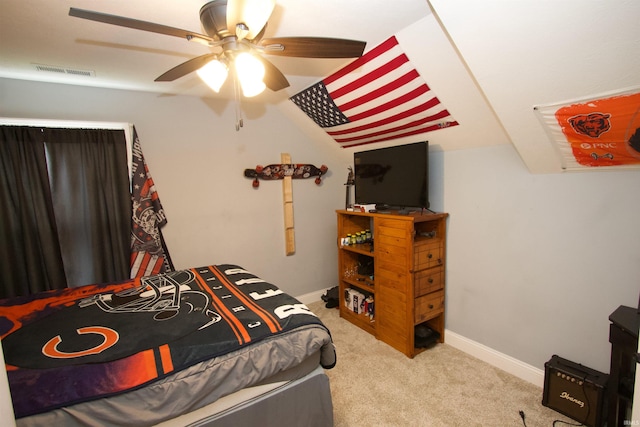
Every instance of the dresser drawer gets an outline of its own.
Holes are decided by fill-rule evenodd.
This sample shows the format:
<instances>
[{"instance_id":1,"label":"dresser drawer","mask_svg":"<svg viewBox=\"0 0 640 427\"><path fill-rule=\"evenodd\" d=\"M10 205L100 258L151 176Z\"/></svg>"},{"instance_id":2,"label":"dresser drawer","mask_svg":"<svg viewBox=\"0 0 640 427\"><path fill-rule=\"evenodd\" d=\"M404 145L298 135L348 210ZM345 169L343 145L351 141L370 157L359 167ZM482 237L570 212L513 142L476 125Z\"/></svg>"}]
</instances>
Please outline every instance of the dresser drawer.
<instances>
[{"instance_id":1,"label":"dresser drawer","mask_svg":"<svg viewBox=\"0 0 640 427\"><path fill-rule=\"evenodd\" d=\"M435 267L444 265L443 245L441 240L437 239L432 239L430 240L423 240L414 244L414 260L413 267L414 271L422 270L422 269Z\"/></svg>"},{"instance_id":2,"label":"dresser drawer","mask_svg":"<svg viewBox=\"0 0 640 427\"><path fill-rule=\"evenodd\" d=\"M416 298L424 295L444 288L444 267L438 268L419 271L414 274L414 294Z\"/></svg>"},{"instance_id":3,"label":"dresser drawer","mask_svg":"<svg viewBox=\"0 0 640 427\"><path fill-rule=\"evenodd\" d=\"M444 291L442 290L419 297L415 299L415 314L414 319L416 324L417 324L430 319L444 312Z\"/></svg>"}]
</instances>

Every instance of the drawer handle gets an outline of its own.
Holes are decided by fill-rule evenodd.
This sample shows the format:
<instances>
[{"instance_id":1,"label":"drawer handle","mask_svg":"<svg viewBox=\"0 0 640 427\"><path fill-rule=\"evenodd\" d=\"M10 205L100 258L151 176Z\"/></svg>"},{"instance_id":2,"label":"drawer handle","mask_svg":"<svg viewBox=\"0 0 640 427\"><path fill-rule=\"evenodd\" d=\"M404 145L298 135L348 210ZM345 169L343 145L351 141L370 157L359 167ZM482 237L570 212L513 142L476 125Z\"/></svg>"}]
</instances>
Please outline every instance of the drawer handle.
<instances>
[{"instance_id":1,"label":"drawer handle","mask_svg":"<svg viewBox=\"0 0 640 427\"><path fill-rule=\"evenodd\" d=\"M428 257L430 260L433 256L433 254L429 253L428 256Z\"/></svg>"},{"instance_id":2,"label":"drawer handle","mask_svg":"<svg viewBox=\"0 0 640 427\"><path fill-rule=\"evenodd\" d=\"M434 307L434 305L433 304L429 304L429 309L433 309Z\"/></svg>"},{"instance_id":3,"label":"drawer handle","mask_svg":"<svg viewBox=\"0 0 640 427\"><path fill-rule=\"evenodd\" d=\"M428 280L428 283L431 284L433 283L433 278L430 277Z\"/></svg>"}]
</instances>

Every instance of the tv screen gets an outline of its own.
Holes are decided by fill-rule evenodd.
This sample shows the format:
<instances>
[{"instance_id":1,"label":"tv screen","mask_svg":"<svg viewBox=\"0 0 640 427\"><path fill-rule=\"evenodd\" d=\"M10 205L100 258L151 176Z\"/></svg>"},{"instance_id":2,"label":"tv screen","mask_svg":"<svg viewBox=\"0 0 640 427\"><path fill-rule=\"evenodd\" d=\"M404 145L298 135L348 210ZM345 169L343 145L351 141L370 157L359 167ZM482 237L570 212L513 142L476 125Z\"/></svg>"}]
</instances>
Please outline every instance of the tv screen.
<instances>
[{"instance_id":1,"label":"tv screen","mask_svg":"<svg viewBox=\"0 0 640 427\"><path fill-rule=\"evenodd\" d=\"M428 142L421 142L397 146L354 153L355 197L356 204L376 204L376 209L429 208L428 189Z\"/></svg>"}]
</instances>

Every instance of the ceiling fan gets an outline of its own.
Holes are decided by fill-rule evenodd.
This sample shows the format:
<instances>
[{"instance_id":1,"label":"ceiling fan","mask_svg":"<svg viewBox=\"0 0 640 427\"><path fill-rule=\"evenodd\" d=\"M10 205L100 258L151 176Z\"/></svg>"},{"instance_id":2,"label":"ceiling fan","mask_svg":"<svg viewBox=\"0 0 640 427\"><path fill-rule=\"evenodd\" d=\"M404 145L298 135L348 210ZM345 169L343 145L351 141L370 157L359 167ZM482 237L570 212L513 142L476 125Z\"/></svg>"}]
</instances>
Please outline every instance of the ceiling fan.
<instances>
[{"instance_id":1,"label":"ceiling fan","mask_svg":"<svg viewBox=\"0 0 640 427\"><path fill-rule=\"evenodd\" d=\"M217 93L231 70L238 100L240 87L245 96L255 96L267 87L273 91L278 91L289 86L287 79L277 67L263 56L262 54L295 57L318 58L345 58L358 57L363 54L366 42L334 38L316 37L287 37L263 38L268 20L274 8L276 0L212 0L200 8L200 20L206 35L190 31L135 19L75 8L70 8L69 15L75 17L146 31L183 38L189 41L197 42L216 49L212 52L191 59L169 70L154 80L157 81L173 81L194 71Z\"/></svg>"}]
</instances>

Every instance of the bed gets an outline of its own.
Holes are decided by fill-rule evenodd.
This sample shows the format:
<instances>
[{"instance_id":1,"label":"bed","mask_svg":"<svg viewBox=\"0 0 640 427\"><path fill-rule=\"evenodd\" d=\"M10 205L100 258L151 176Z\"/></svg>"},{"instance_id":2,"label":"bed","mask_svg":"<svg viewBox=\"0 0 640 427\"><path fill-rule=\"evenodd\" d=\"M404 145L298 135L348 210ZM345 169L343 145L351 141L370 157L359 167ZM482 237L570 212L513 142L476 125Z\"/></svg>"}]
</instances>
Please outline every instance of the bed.
<instances>
[{"instance_id":1,"label":"bed","mask_svg":"<svg viewBox=\"0 0 640 427\"><path fill-rule=\"evenodd\" d=\"M313 313L296 299L237 265L223 264L183 270L112 284L91 285L15 298L0 300L0 332L17 426L66 425L137 425L183 426L254 425L269 426L284 425L333 426L333 410L328 379L324 371L337 363L330 332Z\"/></svg>"}]
</instances>

